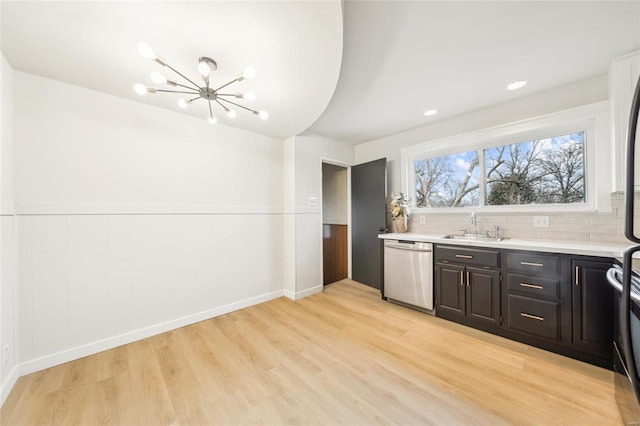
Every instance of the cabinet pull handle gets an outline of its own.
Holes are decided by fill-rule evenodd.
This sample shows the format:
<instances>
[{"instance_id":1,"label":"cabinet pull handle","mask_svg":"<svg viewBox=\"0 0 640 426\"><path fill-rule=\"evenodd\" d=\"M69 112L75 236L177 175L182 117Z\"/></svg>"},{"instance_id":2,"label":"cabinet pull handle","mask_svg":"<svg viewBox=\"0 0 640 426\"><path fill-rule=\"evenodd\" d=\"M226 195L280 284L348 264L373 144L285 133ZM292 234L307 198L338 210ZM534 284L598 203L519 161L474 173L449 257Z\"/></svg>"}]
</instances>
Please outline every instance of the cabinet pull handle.
<instances>
[{"instance_id":1,"label":"cabinet pull handle","mask_svg":"<svg viewBox=\"0 0 640 426\"><path fill-rule=\"evenodd\" d=\"M543 289L544 287L540 285L538 285L526 283L521 282L520 285L520 286L537 289Z\"/></svg>"},{"instance_id":2,"label":"cabinet pull handle","mask_svg":"<svg viewBox=\"0 0 640 426\"><path fill-rule=\"evenodd\" d=\"M470 285L470 274L468 270L466 273L467 283L467 287L471 286Z\"/></svg>"},{"instance_id":3,"label":"cabinet pull handle","mask_svg":"<svg viewBox=\"0 0 640 426\"><path fill-rule=\"evenodd\" d=\"M464 286L464 273L461 269L460 274L460 285L463 286Z\"/></svg>"},{"instance_id":4,"label":"cabinet pull handle","mask_svg":"<svg viewBox=\"0 0 640 426\"><path fill-rule=\"evenodd\" d=\"M473 256L469 255L456 254L455 256L456 258L473 259Z\"/></svg>"},{"instance_id":5,"label":"cabinet pull handle","mask_svg":"<svg viewBox=\"0 0 640 426\"><path fill-rule=\"evenodd\" d=\"M575 266L575 286L579 286L579 266Z\"/></svg>"},{"instance_id":6,"label":"cabinet pull handle","mask_svg":"<svg viewBox=\"0 0 640 426\"><path fill-rule=\"evenodd\" d=\"M529 314L525 313L524 313L519 314L523 317L532 319L540 321L544 321L544 318L539 316Z\"/></svg>"},{"instance_id":7,"label":"cabinet pull handle","mask_svg":"<svg viewBox=\"0 0 640 426\"><path fill-rule=\"evenodd\" d=\"M530 266L542 267L545 265L541 263L530 262L520 261L521 265Z\"/></svg>"}]
</instances>

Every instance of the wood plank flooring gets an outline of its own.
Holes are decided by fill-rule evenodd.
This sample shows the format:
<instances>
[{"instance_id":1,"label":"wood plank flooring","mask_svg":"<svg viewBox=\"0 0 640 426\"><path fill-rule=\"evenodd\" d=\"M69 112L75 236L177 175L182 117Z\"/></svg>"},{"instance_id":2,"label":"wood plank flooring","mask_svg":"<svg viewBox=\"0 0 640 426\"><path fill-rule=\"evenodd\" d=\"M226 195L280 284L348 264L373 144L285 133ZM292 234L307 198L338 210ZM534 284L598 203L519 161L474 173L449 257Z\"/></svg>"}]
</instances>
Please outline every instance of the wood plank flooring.
<instances>
[{"instance_id":1,"label":"wood plank flooring","mask_svg":"<svg viewBox=\"0 0 640 426\"><path fill-rule=\"evenodd\" d=\"M104 352L20 378L0 412L0 425L72 424L77 425L138 425L309 424L338 425L401 424L478 425L526 424L613 425L622 424L614 399L612 372L381 301L379 292L349 280L327 286L324 292L295 302L281 298Z\"/></svg>"}]
</instances>

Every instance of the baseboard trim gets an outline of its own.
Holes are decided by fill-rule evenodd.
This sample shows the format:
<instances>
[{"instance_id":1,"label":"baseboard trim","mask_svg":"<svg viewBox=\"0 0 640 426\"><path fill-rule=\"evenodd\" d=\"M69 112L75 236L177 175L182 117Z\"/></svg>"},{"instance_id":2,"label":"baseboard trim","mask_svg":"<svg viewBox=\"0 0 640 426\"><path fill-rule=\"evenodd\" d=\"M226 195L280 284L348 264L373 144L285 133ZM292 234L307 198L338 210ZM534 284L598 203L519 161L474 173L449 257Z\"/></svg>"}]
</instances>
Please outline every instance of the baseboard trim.
<instances>
[{"instance_id":1,"label":"baseboard trim","mask_svg":"<svg viewBox=\"0 0 640 426\"><path fill-rule=\"evenodd\" d=\"M12 368L12 369L7 377L4 382L0 384L0 408L1 408L11 391L16 383L19 376L19 366L17 365Z\"/></svg>"},{"instance_id":2,"label":"baseboard trim","mask_svg":"<svg viewBox=\"0 0 640 426\"><path fill-rule=\"evenodd\" d=\"M308 296L319 293L323 291L323 285L320 285L309 289L294 293L288 290L285 290L284 293L285 296L292 300L298 300Z\"/></svg>"},{"instance_id":3,"label":"baseboard trim","mask_svg":"<svg viewBox=\"0 0 640 426\"><path fill-rule=\"evenodd\" d=\"M194 314L129 332L105 339L76 347L28 361L19 364L19 372L21 376L75 360L136 341L222 315L284 296L284 290L279 290Z\"/></svg>"}]
</instances>

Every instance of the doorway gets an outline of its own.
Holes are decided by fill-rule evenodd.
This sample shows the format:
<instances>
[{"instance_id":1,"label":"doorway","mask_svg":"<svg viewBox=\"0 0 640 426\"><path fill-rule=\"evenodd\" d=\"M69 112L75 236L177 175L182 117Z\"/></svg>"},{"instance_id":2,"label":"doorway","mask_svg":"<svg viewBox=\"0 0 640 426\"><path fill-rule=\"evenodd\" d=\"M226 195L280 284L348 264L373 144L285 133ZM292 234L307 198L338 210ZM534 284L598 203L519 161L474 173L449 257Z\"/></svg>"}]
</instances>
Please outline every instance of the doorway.
<instances>
[{"instance_id":1,"label":"doorway","mask_svg":"<svg viewBox=\"0 0 640 426\"><path fill-rule=\"evenodd\" d=\"M348 197L348 168L323 162L322 167L322 209L323 243L323 285L330 284L348 277Z\"/></svg>"}]
</instances>

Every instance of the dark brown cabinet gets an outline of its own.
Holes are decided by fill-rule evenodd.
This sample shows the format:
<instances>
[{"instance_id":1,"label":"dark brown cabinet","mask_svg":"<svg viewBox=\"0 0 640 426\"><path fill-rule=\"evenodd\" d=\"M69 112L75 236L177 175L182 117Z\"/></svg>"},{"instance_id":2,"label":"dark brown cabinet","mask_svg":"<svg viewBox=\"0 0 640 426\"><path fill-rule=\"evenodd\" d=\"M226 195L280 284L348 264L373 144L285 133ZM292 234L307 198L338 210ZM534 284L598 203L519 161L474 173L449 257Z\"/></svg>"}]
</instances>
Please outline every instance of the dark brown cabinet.
<instances>
[{"instance_id":1,"label":"dark brown cabinet","mask_svg":"<svg viewBox=\"0 0 640 426\"><path fill-rule=\"evenodd\" d=\"M560 316L560 306L559 302L545 300L514 294L507 294L507 327L512 330L525 333L537 337L557 341L561 340Z\"/></svg>"},{"instance_id":2,"label":"dark brown cabinet","mask_svg":"<svg viewBox=\"0 0 640 426\"><path fill-rule=\"evenodd\" d=\"M465 317L465 299L466 291L463 280L465 266L437 263L435 274L437 286L437 293L436 298L437 306L436 310L440 313L447 311L452 316Z\"/></svg>"},{"instance_id":3,"label":"dark brown cabinet","mask_svg":"<svg viewBox=\"0 0 640 426\"><path fill-rule=\"evenodd\" d=\"M505 328L512 331L528 336L554 342L561 342L569 339L571 331L571 312L561 308L568 302L567 291L562 292L562 266L563 256L559 254L518 251L505 251L506 274L507 278L505 301L506 310L505 315Z\"/></svg>"},{"instance_id":4,"label":"dark brown cabinet","mask_svg":"<svg viewBox=\"0 0 640 426\"><path fill-rule=\"evenodd\" d=\"M495 250L466 246L436 245L434 252L436 311L437 316L603 367L613 368L613 291L606 281L606 273L612 263L612 259L576 255L518 250Z\"/></svg>"},{"instance_id":5,"label":"dark brown cabinet","mask_svg":"<svg viewBox=\"0 0 640 426\"><path fill-rule=\"evenodd\" d=\"M611 266L611 262L600 261L591 259L587 260L571 259L572 278L573 330L573 344L577 349L588 352L607 360L612 359L613 353L613 325L614 299L613 288L606 282L606 272Z\"/></svg>"},{"instance_id":6,"label":"dark brown cabinet","mask_svg":"<svg viewBox=\"0 0 640 426\"><path fill-rule=\"evenodd\" d=\"M462 322L467 322L499 325L500 319L500 286L499 251L464 248L449 246L436 246L435 255L436 312L438 316Z\"/></svg>"},{"instance_id":7,"label":"dark brown cabinet","mask_svg":"<svg viewBox=\"0 0 640 426\"><path fill-rule=\"evenodd\" d=\"M467 289L466 300L467 304L466 315L472 319L486 322L494 324L499 324L500 320L500 271L483 269L467 266L466 279Z\"/></svg>"}]
</instances>

